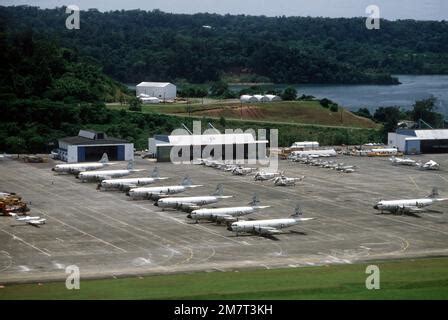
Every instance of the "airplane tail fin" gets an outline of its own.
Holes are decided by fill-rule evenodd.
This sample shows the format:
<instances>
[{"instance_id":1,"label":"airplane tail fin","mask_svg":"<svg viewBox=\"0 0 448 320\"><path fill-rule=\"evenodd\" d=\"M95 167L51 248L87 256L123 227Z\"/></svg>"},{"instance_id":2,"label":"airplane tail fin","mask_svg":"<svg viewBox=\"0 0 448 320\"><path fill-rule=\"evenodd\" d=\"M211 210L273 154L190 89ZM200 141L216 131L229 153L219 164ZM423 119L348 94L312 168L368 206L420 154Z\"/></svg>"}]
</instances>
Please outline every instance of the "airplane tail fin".
<instances>
[{"instance_id":1,"label":"airplane tail fin","mask_svg":"<svg viewBox=\"0 0 448 320\"><path fill-rule=\"evenodd\" d=\"M108 163L109 161L107 153L104 153L102 156L102 157L99 162L102 163Z\"/></svg>"},{"instance_id":2,"label":"airplane tail fin","mask_svg":"<svg viewBox=\"0 0 448 320\"><path fill-rule=\"evenodd\" d=\"M185 176L181 183L182 186L188 186L192 185L192 181L190 177L189 176Z\"/></svg>"},{"instance_id":3,"label":"airplane tail fin","mask_svg":"<svg viewBox=\"0 0 448 320\"><path fill-rule=\"evenodd\" d=\"M215 196L223 196L223 186L222 184L218 184L215 191L212 195Z\"/></svg>"},{"instance_id":4,"label":"airplane tail fin","mask_svg":"<svg viewBox=\"0 0 448 320\"><path fill-rule=\"evenodd\" d=\"M295 218L301 217L303 214L300 204L295 205L294 214L290 216L292 217Z\"/></svg>"},{"instance_id":5,"label":"airplane tail fin","mask_svg":"<svg viewBox=\"0 0 448 320\"><path fill-rule=\"evenodd\" d=\"M259 204L260 202L259 197L257 193L254 193L252 199L252 200L249 204L249 205L254 206L260 205Z\"/></svg>"},{"instance_id":6,"label":"airplane tail fin","mask_svg":"<svg viewBox=\"0 0 448 320\"><path fill-rule=\"evenodd\" d=\"M131 159L128 163L127 168L127 170L133 170L134 168L134 163Z\"/></svg>"},{"instance_id":7,"label":"airplane tail fin","mask_svg":"<svg viewBox=\"0 0 448 320\"><path fill-rule=\"evenodd\" d=\"M437 188L435 186L431 191L431 193L426 197L430 198L434 198L440 195L439 194L439 193Z\"/></svg>"},{"instance_id":8,"label":"airplane tail fin","mask_svg":"<svg viewBox=\"0 0 448 320\"><path fill-rule=\"evenodd\" d=\"M158 178L160 177L158 169L158 167L155 167L151 175L152 178Z\"/></svg>"}]
</instances>

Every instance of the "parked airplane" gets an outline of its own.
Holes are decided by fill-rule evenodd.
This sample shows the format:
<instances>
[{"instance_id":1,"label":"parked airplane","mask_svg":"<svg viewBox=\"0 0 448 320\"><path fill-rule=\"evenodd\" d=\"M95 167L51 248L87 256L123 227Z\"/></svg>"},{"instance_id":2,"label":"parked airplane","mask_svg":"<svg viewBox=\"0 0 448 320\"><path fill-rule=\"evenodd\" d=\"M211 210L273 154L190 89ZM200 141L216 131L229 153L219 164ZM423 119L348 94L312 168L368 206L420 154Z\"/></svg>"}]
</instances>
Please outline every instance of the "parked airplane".
<instances>
[{"instance_id":1,"label":"parked airplane","mask_svg":"<svg viewBox=\"0 0 448 320\"><path fill-rule=\"evenodd\" d=\"M100 169L107 166L113 164L108 162L108 157L106 153L104 153L100 161L99 162L85 163L60 164L56 165L52 170L58 173L70 173L77 174L81 172L93 170Z\"/></svg>"},{"instance_id":2,"label":"parked airplane","mask_svg":"<svg viewBox=\"0 0 448 320\"><path fill-rule=\"evenodd\" d=\"M231 171L233 175L238 175L243 176L241 175L246 175L250 174L256 170L255 168L251 168L239 166L236 167L232 169L234 170Z\"/></svg>"},{"instance_id":3,"label":"parked airplane","mask_svg":"<svg viewBox=\"0 0 448 320\"><path fill-rule=\"evenodd\" d=\"M181 197L175 197L163 198L157 201L154 205L163 208L170 208L188 210L193 210L205 205L216 203L222 199L231 198L233 196L223 196L223 188L222 184L218 184L218 185L215 191L212 195L208 196Z\"/></svg>"},{"instance_id":4,"label":"parked airplane","mask_svg":"<svg viewBox=\"0 0 448 320\"><path fill-rule=\"evenodd\" d=\"M305 177L303 176L299 178L289 178L283 175L279 176L281 177L276 177L274 180L274 184L277 186L295 186L297 182L298 182L302 181Z\"/></svg>"},{"instance_id":5,"label":"parked airplane","mask_svg":"<svg viewBox=\"0 0 448 320\"><path fill-rule=\"evenodd\" d=\"M263 220L249 221L243 221L235 222L228 226L228 230L236 233L237 237L240 232L248 233L252 233L260 235L273 235L281 233L280 229L287 228L297 224L303 221L307 221L315 218L302 218L302 213L299 206L295 207L295 212L290 218L276 219Z\"/></svg>"},{"instance_id":6,"label":"parked airplane","mask_svg":"<svg viewBox=\"0 0 448 320\"><path fill-rule=\"evenodd\" d=\"M215 222L219 223L224 222L231 222L238 221L239 217L253 213L261 209L269 208L271 206L260 206L259 204L260 202L258 197L255 193L252 200L249 204L249 206L236 207L216 208L206 208L194 210L186 217L193 220L198 224L198 220L206 220Z\"/></svg>"},{"instance_id":7,"label":"parked airplane","mask_svg":"<svg viewBox=\"0 0 448 320\"><path fill-rule=\"evenodd\" d=\"M392 156L389 160L395 165L403 165L412 166L416 165L416 161L413 160L409 158L397 158L394 156Z\"/></svg>"},{"instance_id":8,"label":"parked airplane","mask_svg":"<svg viewBox=\"0 0 448 320\"><path fill-rule=\"evenodd\" d=\"M107 170L97 170L81 172L76 176L83 182L88 181L100 181L108 179L116 178L129 175L135 172L139 172L145 169L134 169L134 165L133 161L129 161L128 166L127 164L127 169Z\"/></svg>"},{"instance_id":9,"label":"parked airplane","mask_svg":"<svg viewBox=\"0 0 448 320\"><path fill-rule=\"evenodd\" d=\"M155 181L165 180L169 178L165 177L159 177L158 167L155 167L150 177L130 178L112 179L104 180L100 183L98 185L97 189L103 188L107 190L108 189L118 189L122 190L127 191L132 188L137 188L135 187L147 185L157 182Z\"/></svg>"},{"instance_id":10,"label":"parked airplane","mask_svg":"<svg viewBox=\"0 0 448 320\"><path fill-rule=\"evenodd\" d=\"M24 222L31 225L36 226L38 226L46 223L46 219L42 218L41 218L38 216L24 216L20 217L16 215L18 214L12 213L11 212L11 216L15 217L15 220L20 222Z\"/></svg>"},{"instance_id":11,"label":"parked airplane","mask_svg":"<svg viewBox=\"0 0 448 320\"><path fill-rule=\"evenodd\" d=\"M255 175L254 180L259 181L263 181L275 179L277 177L282 175L282 173L280 172L267 172L262 170L262 171L257 172Z\"/></svg>"},{"instance_id":12,"label":"parked airplane","mask_svg":"<svg viewBox=\"0 0 448 320\"><path fill-rule=\"evenodd\" d=\"M447 201L448 198L435 198L439 195L436 188L433 188L432 193L425 198L404 200L390 200L386 201L382 200L377 203L373 209L380 210L382 214L384 210L392 213L402 214L407 213L423 212L427 210L421 209L431 205L436 202Z\"/></svg>"},{"instance_id":13,"label":"parked airplane","mask_svg":"<svg viewBox=\"0 0 448 320\"><path fill-rule=\"evenodd\" d=\"M440 169L440 165L436 162L432 160L431 160L427 162L423 164L424 163L417 163L417 165L420 169L425 170L438 170Z\"/></svg>"},{"instance_id":14,"label":"parked airplane","mask_svg":"<svg viewBox=\"0 0 448 320\"><path fill-rule=\"evenodd\" d=\"M147 187L133 188L128 191L127 195L134 199L148 199L157 200L162 197L165 197L169 195L183 192L190 188L201 187L203 185L193 185L191 180L187 175L182 181L180 185L170 186Z\"/></svg>"}]
</instances>

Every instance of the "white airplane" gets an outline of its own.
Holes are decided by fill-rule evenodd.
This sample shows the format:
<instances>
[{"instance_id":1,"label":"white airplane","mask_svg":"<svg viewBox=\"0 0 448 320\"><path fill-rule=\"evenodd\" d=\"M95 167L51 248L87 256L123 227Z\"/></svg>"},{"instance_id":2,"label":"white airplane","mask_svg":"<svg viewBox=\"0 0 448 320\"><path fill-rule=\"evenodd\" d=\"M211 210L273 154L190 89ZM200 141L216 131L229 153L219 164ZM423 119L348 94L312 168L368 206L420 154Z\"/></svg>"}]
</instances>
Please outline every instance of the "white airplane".
<instances>
[{"instance_id":1,"label":"white airplane","mask_svg":"<svg viewBox=\"0 0 448 320\"><path fill-rule=\"evenodd\" d=\"M281 177L276 177L274 180L274 184L277 186L295 186L297 182L298 182L302 181L305 177L303 176L299 178L290 178L286 177L283 175L279 176Z\"/></svg>"},{"instance_id":2,"label":"white airplane","mask_svg":"<svg viewBox=\"0 0 448 320\"><path fill-rule=\"evenodd\" d=\"M223 188L222 184L218 184L217 188L213 194L209 196L204 196L182 197L172 197L159 199L154 205L163 208L171 208L185 210L193 210L205 205L216 203L222 199L231 198L233 196L223 196Z\"/></svg>"},{"instance_id":3,"label":"white airplane","mask_svg":"<svg viewBox=\"0 0 448 320\"><path fill-rule=\"evenodd\" d=\"M127 169L105 170L97 170L81 172L76 177L83 182L88 181L99 181L126 176L136 172L144 171L144 169L134 169L133 161L129 161L128 166L127 164Z\"/></svg>"},{"instance_id":4,"label":"white airplane","mask_svg":"<svg viewBox=\"0 0 448 320\"><path fill-rule=\"evenodd\" d=\"M276 219L263 220L247 221L243 221L235 222L228 226L227 230L235 232L238 237L238 233L252 233L260 235L273 235L281 233L280 229L287 228L297 224L303 221L313 220L315 218L302 218L302 213L299 206L295 207L295 212L290 218Z\"/></svg>"},{"instance_id":5,"label":"white airplane","mask_svg":"<svg viewBox=\"0 0 448 320\"><path fill-rule=\"evenodd\" d=\"M239 166L238 166L234 168L233 167L232 171L231 171L233 175L238 175L243 176L241 175L246 175L250 174L256 170L256 168L251 168Z\"/></svg>"},{"instance_id":6,"label":"white airplane","mask_svg":"<svg viewBox=\"0 0 448 320\"><path fill-rule=\"evenodd\" d=\"M263 181L275 179L277 177L282 175L282 173L280 172L267 172L262 170L262 171L257 172L255 175L254 180L259 181Z\"/></svg>"},{"instance_id":7,"label":"white airplane","mask_svg":"<svg viewBox=\"0 0 448 320\"><path fill-rule=\"evenodd\" d=\"M231 222L238 221L238 217L239 217L253 213L261 209L269 208L271 206L260 206L259 204L260 202L258 197L255 193L252 200L249 204L249 206L236 207L216 208L208 208L198 209L191 212L186 218L194 220L197 224L199 220L206 220L215 222L219 223L224 222Z\"/></svg>"},{"instance_id":8,"label":"white airplane","mask_svg":"<svg viewBox=\"0 0 448 320\"><path fill-rule=\"evenodd\" d=\"M18 214L12 213L11 212L11 216L15 217L15 220L20 222L24 222L31 225L36 226L41 225L46 223L46 219L42 218L38 216L24 216L20 217L16 215Z\"/></svg>"},{"instance_id":9,"label":"white airplane","mask_svg":"<svg viewBox=\"0 0 448 320\"><path fill-rule=\"evenodd\" d=\"M416 161L413 160L409 158L397 158L394 156L392 156L389 160L395 165L403 165L412 166L416 165Z\"/></svg>"},{"instance_id":10,"label":"white airplane","mask_svg":"<svg viewBox=\"0 0 448 320\"><path fill-rule=\"evenodd\" d=\"M158 167L155 167L150 177L130 178L112 179L104 180L98 184L97 190L102 188L106 189L118 189L128 191L129 189L151 184L161 180L165 180L169 178L165 177L159 177Z\"/></svg>"},{"instance_id":11,"label":"white airplane","mask_svg":"<svg viewBox=\"0 0 448 320\"><path fill-rule=\"evenodd\" d=\"M387 212L402 214L407 213L422 212L427 211L422 208L432 205L437 202L446 201L448 200L448 198L435 198L439 195L436 188L433 188L431 194L425 198L404 200L390 200L386 201L382 200L377 203L374 207L374 209L379 210L383 213L383 211L389 211Z\"/></svg>"},{"instance_id":12,"label":"white airplane","mask_svg":"<svg viewBox=\"0 0 448 320\"><path fill-rule=\"evenodd\" d=\"M355 172L356 166L352 166L348 165L348 166L341 165L337 165L337 166L332 169L334 169L341 172L347 173L351 173Z\"/></svg>"},{"instance_id":13,"label":"white airplane","mask_svg":"<svg viewBox=\"0 0 448 320\"><path fill-rule=\"evenodd\" d=\"M46 223L46 219L35 219L37 220L33 220L25 221L26 223L31 225L34 226L39 227L37 226L42 225Z\"/></svg>"},{"instance_id":14,"label":"white airplane","mask_svg":"<svg viewBox=\"0 0 448 320\"><path fill-rule=\"evenodd\" d=\"M104 153L100 161L99 162L85 163L60 164L57 165L51 170L58 173L69 173L78 174L81 172L100 169L109 165L113 164L114 163L109 163L108 157L106 153Z\"/></svg>"},{"instance_id":15,"label":"white airplane","mask_svg":"<svg viewBox=\"0 0 448 320\"><path fill-rule=\"evenodd\" d=\"M180 185L170 186L147 187L133 188L128 191L127 194L129 196L133 199L148 199L157 200L160 198L165 197L169 195L183 192L191 188L201 187L203 185L193 185L191 180L187 175L182 181Z\"/></svg>"},{"instance_id":16,"label":"white airplane","mask_svg":"<svg viewBox=\"0 0 448 320\"><path fill-rule=\"evenodd\" d=\"M440 169L440 165L436 162L432 160L431 160L427 162L423 164L424 163L417 163L417 165L420 169L425 170L438 170Z\"/></svg>"}]
</instances>

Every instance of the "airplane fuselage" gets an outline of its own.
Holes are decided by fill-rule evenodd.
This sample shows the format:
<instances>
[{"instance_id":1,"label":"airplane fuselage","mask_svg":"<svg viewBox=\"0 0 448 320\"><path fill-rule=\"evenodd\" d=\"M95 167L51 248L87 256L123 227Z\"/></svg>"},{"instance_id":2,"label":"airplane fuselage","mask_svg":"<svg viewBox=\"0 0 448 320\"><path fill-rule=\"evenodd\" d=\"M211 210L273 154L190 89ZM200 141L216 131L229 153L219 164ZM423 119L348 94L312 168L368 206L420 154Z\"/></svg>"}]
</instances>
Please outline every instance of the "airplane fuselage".
<instances>
[{"instance_id":1,"label":"airplane fuselage","mask_svg":"<svg viewBox=\"0 0 448 320\"><path fill-rule=\"evenodd\" d=\"M175 186L168 186L152 187L134 188L130 190L128 194L133 198L143 198L160 195L167 195L181 193L185 191L189 188L195 187L197 186L186 186L179 185Z\"/></svg>"},{"instance_id":2,"label":"airplane fuselage","mask_svg":"<svg viewBox=\"0 0 448 320\"><path fill-rule=\"evenodd\" d=\"M243 232L264 234L263 228L272 228L281 229L285 228L290 227L299 223L299 221L295 219L289 218L285 218L283 219L271 219L267 220L249 221L245 221L235 222L231 224L231 231L238 233Z\"/></svg>"},{"instance_id":3,"label":"airplane fuselage","mask_svg":"<svg viewBox=\"0 0 448 320\"><path fill-rule=\"evenodd\" d=\"M379 201L374 207L375 209L383 211L387 211L394 212L400 210L406 211L407 209L405 208L421 208L429 206L433 204L433 203L438 200L427 198L424 198L420 199L398 200Z\"/></svg>"},{"instance_id":4,"label":"airplane fuselage","mask_svg":"<svg viewBox=\"0 0 448 320\"><path fill-rule=\"evenodd\" d=\"M79 173L78 178L83 181L92 181L103 180L109 178L116 178L129 175L135 171L136 170L131 170L124 169L120 170L108 170L88 171Z\"/></svg>"},{"instance_id":5,"label":"airplane fuselage","mask_svg":"<svg viewBox=\"0 0 448 320\"><path fill-rule=\"evenodd\" d=\"M101 186L105 188L121 188L132 185L138 186L142 186L154 183L158 181L163 179L157 178L151 178L147 177L149 178L130 178L114 179L110 179L104 180L101 182Z\"/></svg>"},{"instance_id":6,"label":"airplane fuselage","mask_svg":"<svg viewBox=\"0 0 448 320\"><path fill-rule=\"evenodd\" d=\"M220 200L220 197L212 196L199 196L197 197L180 197L166 198L160 199L157 203L158 206L164 208L175 208L179 207L183 205L190 205L188 204L200 206L209 204L216 203Z\"/></svg>"},{"instance_id":7,"label":"airplane fuselage","mask_svg":"<svg viewBox=\"0 0 448 320\"><path fill-rule=\"evenodd\" d=\"M103 168L107 166L109 164L101 163L77 163L75 164L59 164L55 166L52 170L58 173L72 173L76 174L81 172L95 170Z\"/></svg>"},{"instance_id":8,"label":"airplane fuselage","mask_svg":"<svg viewBox=\"0 0 448 320\"><path fill-rule=\"evenodd\" d=\"M192 220L207 220L218 221L223 220L223 217L231 216L232 217L237 217L247 215L253 213L258 210L269 207L270 206L245 206L243 207L238 207L216 208L207 208L194 210L189 216Z\"/></svg>"}]
</instances>

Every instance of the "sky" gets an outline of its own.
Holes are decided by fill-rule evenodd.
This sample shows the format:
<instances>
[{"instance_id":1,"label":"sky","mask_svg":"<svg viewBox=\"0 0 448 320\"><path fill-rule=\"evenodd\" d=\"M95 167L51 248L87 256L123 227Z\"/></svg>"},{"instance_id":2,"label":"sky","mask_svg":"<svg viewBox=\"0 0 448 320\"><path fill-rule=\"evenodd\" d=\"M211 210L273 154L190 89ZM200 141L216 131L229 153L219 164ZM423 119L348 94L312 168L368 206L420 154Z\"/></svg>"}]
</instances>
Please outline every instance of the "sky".
<instances>
[{"instance_id":1,"label":"sky","mask_svg":"<svg viewBox=\"0 0 448 320\"><path fill-rule=\"evenodd\" d=\"M377 5L380 9L380 17L391 20L402 19L431 20L448 20L448 0L67 0L63 1L53 0L1 0L0 5L31 5L43 8L52 8L70 4L77 5L82 11L93 7L103 11L126 9L137 9L148 10L159 9L166 12L179 13L191 13L204 12L224 14L241 14L275 16L285 15L290 16L312 16L335 17L355 17L366 16L366 8L370 5Z\"/></svg>"}]
</instances>

